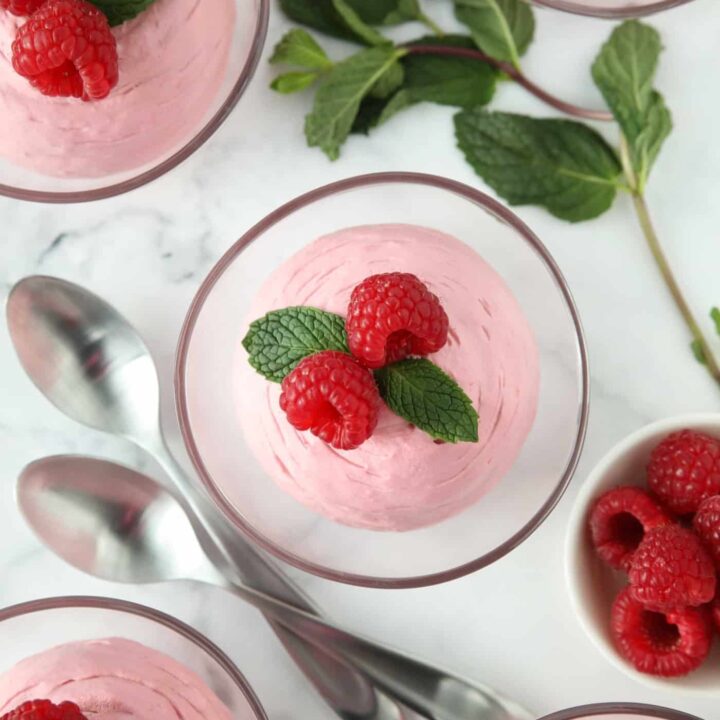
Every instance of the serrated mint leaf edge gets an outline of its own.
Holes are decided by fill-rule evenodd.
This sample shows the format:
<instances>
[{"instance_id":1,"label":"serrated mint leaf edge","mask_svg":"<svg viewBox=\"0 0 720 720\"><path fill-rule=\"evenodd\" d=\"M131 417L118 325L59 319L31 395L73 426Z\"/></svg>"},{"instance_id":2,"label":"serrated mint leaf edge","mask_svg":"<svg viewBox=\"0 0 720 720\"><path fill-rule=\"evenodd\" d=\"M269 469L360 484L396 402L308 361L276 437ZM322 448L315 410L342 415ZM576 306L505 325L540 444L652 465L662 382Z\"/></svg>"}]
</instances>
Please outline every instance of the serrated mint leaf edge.
<instances>
[{"instance_id":1,"label":"serrated mint leaf edge","mask_svg":"<svg viewBox=\"0 0 720 720\"><path fill-rule=\"evenodd\" d=\"M454 444L461 442L479 442L478 430L479 416L471 400L459 384L439 366L426 358L411 358L390 365L375 371L374 375L383 401L391 411L414 425L432 438ZM467 419L475 432L469 433L461 427L461 423L457 423L458 430L454 432L438 432L437 429L423 424L422 420L408 412L402 407L395 403L392 396L388 393L389 388L390 372L394 369L411 363L428 365L443 376L443 380L456 391L458 399L462 402L467 413ZM405 376L398 374L394 377L407 384L412 385Z\"/></svg>"},{"instance_id":2,"label":"serrated mint leaf edge","mask_svg":"<svg viewBox=\"0 0 720 720\"><path fill-rule=\"evenodd\" d=\"M269 312L251 323L245 336L241 342L248 355L247 361L257 372L273 382L281 382L304 358L325 350L334 350L348 353L347 338L345 331L345 320L342 316L316 308L304 306L294 306ZM292 353L297 356L287 363L269 371L258 356L262 347L271 347L270 343L264 343L256 347L254 343L261 334L271 335L270 331L266 326L273 321L280 322L280 318L286 314L291 315L296 320L301 320L301 315L314 315L319 322L325 321L326 328L337 327L326 334L332 339L326 342L318 341L316 345L302 344L287 347L286 355ZM305 327L310 334L315 335L314 328Z\"/></svg>"}]
</instances>

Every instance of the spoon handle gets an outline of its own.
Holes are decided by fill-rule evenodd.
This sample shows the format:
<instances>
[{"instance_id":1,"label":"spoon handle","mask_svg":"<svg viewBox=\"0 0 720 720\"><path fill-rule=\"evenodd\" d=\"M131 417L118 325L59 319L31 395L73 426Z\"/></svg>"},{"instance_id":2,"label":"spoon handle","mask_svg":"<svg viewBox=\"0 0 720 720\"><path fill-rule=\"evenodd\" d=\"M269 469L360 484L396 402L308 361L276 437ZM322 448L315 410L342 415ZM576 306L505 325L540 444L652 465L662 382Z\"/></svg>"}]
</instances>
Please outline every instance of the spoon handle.
<instances>
[{"instance_id":1,"label":"spoon handle","mask_svg":"<svg viewBox=\"0 0 720 720\"><path fill-rule=\"evenodd\" d=\"M214 581L236 594L298 635L331 650L347 660L369 677L376 686L412 710L431 720L531 720L532 716L527 711L502 697L490 688L469 682L453 674L380 644L353 634L333 623L251 588L226 582L219 578Z\"/></svg>"},{"instance_id":2,"label":"spoon handle","mask_svg":"<svg viewBox=\"0 0 720 720\"><path fill-rule=\"evenodd\" d=\"M217 569L222 573L225 584L240 581L311 613L317 613L317 609L297 586L219 514L206 496L196 488L170 452L162 439L145 448L156 458L182 495L178 500L184 505L206 552ZM394 702L377 691L362 674L337 655L328 653L323 647L306 641L269 617L268 621L291 657L327 703L340 717L349 720L403 720L404 713Z\"/></svg>"}]
</instances>

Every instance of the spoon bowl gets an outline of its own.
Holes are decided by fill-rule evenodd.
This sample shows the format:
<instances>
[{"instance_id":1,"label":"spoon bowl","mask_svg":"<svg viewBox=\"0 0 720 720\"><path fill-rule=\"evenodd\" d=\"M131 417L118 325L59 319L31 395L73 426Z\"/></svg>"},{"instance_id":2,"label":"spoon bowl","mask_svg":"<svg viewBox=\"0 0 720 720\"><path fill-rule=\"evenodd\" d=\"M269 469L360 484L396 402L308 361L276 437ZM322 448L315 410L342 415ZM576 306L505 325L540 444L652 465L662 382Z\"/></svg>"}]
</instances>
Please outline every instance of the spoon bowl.
<instances>
[{"instance_id":1,"label":"spoon bowl","mask_svg":"<svg viewBox=\"0 0 720 720\"><path fill-rule=\"evenodd\" d=\"M73 284L60 279L42 276L32 276L21 281L12 289L7 302L7 317L10 334L22 366L39 390L62 412L78 422L92 428L138 440L148 437L155 432L159 414L159 381L149 350L139 335L115 309L98 297Z\"/></svg>"},{"instance_id":2,"label":"spoon bowl","mask_svg":"<svg viewBox=\"0 0 720 720\"><path fill-rule=\"evenodd\" d=\"M149 478L127 468L92 458L57 456L34 462L25 468L18 481L17 497L18 505L28 524L43 543L72 566L86 573L112 582L131 583L151 583L195 577L209 565L186 513L171 494ZM111 468L112 482L99 482L98 478L107 478Z\"/></svg>"}]
</instances>

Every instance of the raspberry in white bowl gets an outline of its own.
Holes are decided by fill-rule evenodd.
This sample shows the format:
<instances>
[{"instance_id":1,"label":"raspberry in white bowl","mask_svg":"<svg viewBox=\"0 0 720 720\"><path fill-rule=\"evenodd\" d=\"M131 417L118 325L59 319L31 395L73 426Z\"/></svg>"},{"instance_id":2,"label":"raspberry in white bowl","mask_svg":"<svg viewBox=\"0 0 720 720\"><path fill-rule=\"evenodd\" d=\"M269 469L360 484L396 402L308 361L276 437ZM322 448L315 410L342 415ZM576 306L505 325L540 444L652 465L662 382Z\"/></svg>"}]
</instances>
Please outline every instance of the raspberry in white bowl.
<instances>
[{"instance_id":1,"label":"raspberry in white bowl","mask_svg":"<svg viewBox=\"0 0 720 720\"><path fill-rule=\"evenodd\" d=\"M378 417L363 442L354 447L330 442L289 423L287 383L271 383L250 365L246 351L239 347L234 392L243 398L238 410L247 443L267 473L289 494L318 513L348 526L377 530L404 531L430 526L465 510L493 488L514 463L534 422L539 388L539 358L534 336L521 308L500 276L468 245L438 230L410 225L375 225L344 229L314 241L286 261L270 275L259 290L247 318L247 324L269 312L295 306L311 307L346 317L350 348L357 361L373 369L392 359L376 352L381 325L392 313L393 304L381 308L377 293L366 292L363 308L350 308L353 291L370 278L392 274L415 278L407 287L392 286L387 297L398 296L414 312L413 301L422 304L418 326L428 317L424 338L409 332L409 356L421 354L444 371L464 391L479 419L475 441L442 442L379 402ZM307 408L308 397L300 397L301 409ZM373 412L353 397L364 413ZM345 392L343 383L329 392Z\"/></svg>"},{"instance_id":2,"label":"raspberry in white bowl","mask_svg":"<svg viewBox=\"0 0 720 720\"><path fill-rule=\"evenodd\" d=\"M0 676L0 718L44 720L215 720L249 720L250 716L232 715L227 707L198 675L174 659L165 654L134 641L118 638L109 638L62 644L24 659Z\"/></svg>"},{"instance_id":3,"label":"raspberry in white bowl","mask_svg":"<svg viewBox=\"0 0 720 720\"><path fill-rule=\"evenodd\" d=\"M236 3L232 0L156 0L134 18L111 29L117 49L117 73L107 95L88 102L76 97L48 97L13 68L13 46L20 30L29 20L10 12L8 3L22 4L26 0L5 0L0 7L0 156L12 163L43 175L70 178L95 178L109 176L143 167L164 156L196 130L210 110L226 77L236 17ZM89 77L96 72L113 74L103 49Z\"/></svg>"}]
</instances>

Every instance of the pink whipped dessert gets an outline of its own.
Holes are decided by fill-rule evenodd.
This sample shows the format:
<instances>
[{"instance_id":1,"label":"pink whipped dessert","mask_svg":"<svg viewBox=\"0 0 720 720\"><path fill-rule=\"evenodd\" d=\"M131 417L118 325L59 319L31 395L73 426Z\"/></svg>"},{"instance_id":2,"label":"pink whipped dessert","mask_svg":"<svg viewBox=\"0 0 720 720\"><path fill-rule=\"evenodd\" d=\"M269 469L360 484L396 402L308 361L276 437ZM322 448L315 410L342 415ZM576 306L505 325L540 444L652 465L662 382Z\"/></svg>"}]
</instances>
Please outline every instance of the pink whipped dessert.
<instances>
[{"instance_id":1,"label":"pink whipped dessert","mask_svg":"<svg viewBox=\"0 0 720 720\"><path fill-rule=\"evenodd\" d=\"M0 717L30 700L47 699L56 704L66 701L74 702L90 720L244 720L233 715L199 676L167 655L133 641L112 638L65 644L27 658L0 676Z\"/></svg>"},{"instance_id":2,"label":"pink whipped dessert","mask_svg":"<svg viewBox=\"0 0 720 720\"><path fill-rule=\"evenodd\" d=\"M18 29L26 20L0 10L0 157L44 175L71 177L101 177L135 169L157 160L194 134L208 113L225 78L235 25L236 0L157 0L136 18L112 29L117 41L120 81L107 98L94 102L83 102L77 99L45 97L13 69L11 48Z\"/></svg>"},{"instance_id":3,"label":"pink whipped dessert","mask_svg":"<svg viewBox=\"0 0 720 720\"><path fill-rule=\"evenodd\" d=\"M249 365L245 351L240 349L236 391L242 400L237 404L247 442L266 472L287 492L314 511L347 525L378 530L407 531L440 522L474 504L506 474L515 461L534 422L539 388L539 357L534 337L522 310L501 277L468 245L436 230L410 225L378 225L345 229L316 240L281 265L263 284L246 319L248 323L275 309L304 304L345 316L352 288L369 276L389 272L413 273L439 298L449 318L448 344L428 358L451 376L470 398L479 415L479 441L440 444L382 405L378 425L371 437L357 449L340 451L309 433L293 429L279 406L280 384L268 382Z\"/></svg>"}]
</instances>

